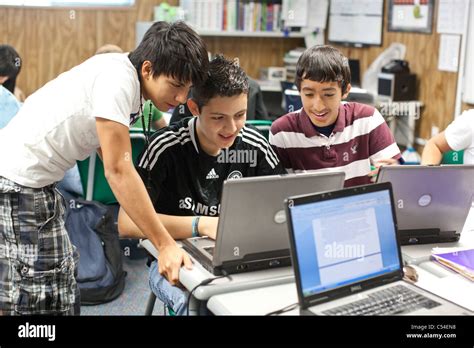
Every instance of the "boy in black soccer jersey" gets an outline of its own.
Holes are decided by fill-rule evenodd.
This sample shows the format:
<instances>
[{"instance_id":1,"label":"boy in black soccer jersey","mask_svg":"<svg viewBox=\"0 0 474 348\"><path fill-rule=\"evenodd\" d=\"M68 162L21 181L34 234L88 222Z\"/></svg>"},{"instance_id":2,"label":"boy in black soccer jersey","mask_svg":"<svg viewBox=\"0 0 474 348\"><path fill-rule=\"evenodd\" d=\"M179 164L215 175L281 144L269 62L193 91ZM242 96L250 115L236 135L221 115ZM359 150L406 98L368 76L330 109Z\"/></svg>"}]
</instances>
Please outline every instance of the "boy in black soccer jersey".
<instances>
[{"instance_id":1,"label":"boy in black soccer jersey","mask_svg":"<svg viewBox=\"0 0 474 348\"><path fill-rule=\"evenodd\" d=\"M155 209L169 232L176 239L182 239L194 236L208 236L214 240L216 235L221 193L224 179L279 174L285 173L278 158L265 138L254 128L245 126L248 90L248 80L244 71L239 67L237 62L227 60L222 56L217 56L210 64L209 77L204 85L193 88L193 98L188 100L188 106L195 117L186 119L159 131L152 136L149 147L139 158L138 171L147 186ZM150 285L155 294L177 314L183 314L185 310L186 295L181 289L172 286L157 272L157 264L155 260L150 267ZM140 231L122 209L119 216L119 229L121 236L143 238Z\"/></svg>"}]
</instances>

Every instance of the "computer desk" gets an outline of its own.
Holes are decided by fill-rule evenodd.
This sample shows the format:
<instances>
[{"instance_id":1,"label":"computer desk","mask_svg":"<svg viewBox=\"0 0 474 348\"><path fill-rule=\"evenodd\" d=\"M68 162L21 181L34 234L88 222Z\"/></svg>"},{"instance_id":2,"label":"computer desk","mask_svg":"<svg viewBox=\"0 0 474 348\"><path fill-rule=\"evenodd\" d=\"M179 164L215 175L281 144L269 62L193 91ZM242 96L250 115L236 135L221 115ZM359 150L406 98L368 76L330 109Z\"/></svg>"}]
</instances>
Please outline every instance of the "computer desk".
<instances>
[{"instance_id":1,"label":"computer desk","mask_svg":"<svg viewBox=\"0 0 474 348\"><path fill-rule=\"evenodd\" d=\"M246 290L249 289L259 288L288 283L294 283L294 275L291 267L283 267L266 270L236 274L232 274L229 278L219 278L207 285L198 287L193 293L193 299L199 301L206 301L213 296L226 293ZM188 291L192 290L203 281L216 276L209 272L190 255L193 262L193 269L189 270L183 267L179 270L179 281ZM156 258L158 257L157 251L149 240L141 240L139 244Z\"/></svg>"},{"instance_id":2,"label":"computer desk","mask_svg":"<svg viewBox=\"0 0 474 348\"><path fill-rule=\"evenodd\" d=\"M431 251L432 247L474 247L474 208L472 208L469 215L458 243L449 243L412 246L402 246L402 255L405 262L413 266L417 271L419 279L416 285L471 310L474 315L474 283L456 273L445 268L430 260ZM291 283L222 294L212 296L206 305L210 311L217 315L264 315L298 302L296 286L294 282ZM299 308L295 308L284 315L299 315Z\"/></svg>"}]
</instances>

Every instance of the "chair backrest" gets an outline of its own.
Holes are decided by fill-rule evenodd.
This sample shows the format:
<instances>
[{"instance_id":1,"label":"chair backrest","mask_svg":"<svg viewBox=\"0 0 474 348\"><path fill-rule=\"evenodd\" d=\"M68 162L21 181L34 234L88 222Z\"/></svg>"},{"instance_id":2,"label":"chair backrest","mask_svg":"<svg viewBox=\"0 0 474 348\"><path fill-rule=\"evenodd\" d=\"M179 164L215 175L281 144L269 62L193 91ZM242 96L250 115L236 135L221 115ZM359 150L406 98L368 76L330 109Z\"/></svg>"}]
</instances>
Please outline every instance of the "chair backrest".
<instances>
[{"instance_id":1,"label":"chair backrest","mask_svg":"<svg viewBox=\"0 0 474 348\"><path fill-rule=\"evenodd\" d=\"M269 137L270 130L272 123L272 121L270 120L247 120L246 123L247 125L251 125L257 128L267 139L268 141Z\"/></svg>"},{"instance_id":2,"label":"chair backrest","mask_svg":"<svg viewBox=\"0 0 474 348\"><path fill-rule=\"evenodd\" d=\"M463 164L464 153L464 149L459 151L449 151L443 154L443 156L441 164Z\"/></svg>"},{"instance_id":3,"label":"chair backrest","mask_svg":"<svg viewBox=\"0 0 474 348\"><path fill-rule=\"evenodd\" d=\"M100 202L104 204L115 204L117 201L105 177L103 162L99 159L95 153L85 160L77 162L84 192L84 196L88 200L92 200ZM145 137L142 131L135 129L131 129L130 134L132 146L132 159L134 164L136 165L139 154L143 151L145 144ZM93 167L89 168L89 163L93 163Z\"/></svg>"}]
</instances>

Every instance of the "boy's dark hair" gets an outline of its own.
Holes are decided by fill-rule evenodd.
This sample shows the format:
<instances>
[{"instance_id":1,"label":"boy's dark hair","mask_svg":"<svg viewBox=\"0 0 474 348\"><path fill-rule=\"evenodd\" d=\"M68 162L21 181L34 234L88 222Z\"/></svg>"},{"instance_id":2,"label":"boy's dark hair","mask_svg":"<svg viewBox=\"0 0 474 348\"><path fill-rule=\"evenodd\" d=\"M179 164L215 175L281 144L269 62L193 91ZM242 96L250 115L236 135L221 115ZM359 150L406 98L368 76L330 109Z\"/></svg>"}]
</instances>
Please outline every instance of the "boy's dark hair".
<instances>
[{"instance_id":1,"label":"boy's dark hair","mask_svg":"<svg viewBox=\"0 0 474 348\"><path fill-rule=\"evenodd\" d=\"M194 86L192 93L192 98L196 103L200 109L207 104L209 100L217 96L222 97L230 97L242 94L248 94L249 88L248 78L243 69L239 66L237 61L228 60L222 55L218 55L209 63L209 72L208 77L204 84L200 86Z\"/></svg>"},{"instance_id":2,"label":"boy's dark hair","mask_svg":"<svg viewBox=\"0 0 474 348\"><path fill-rule=\"evenodd\" d=\"M0 45L0 76L8 76L8 80L3 83L3 87L7 89L12 93L14 93L16 83L16 79L21 69L22 62L20 57L16 50L12 46L8 45Z\"/></svg>"},{"instance_id":3,"label":"boy's dark hair","mask_svg":"<svg viewBox=\"0 0 474 348\"><path fill-rule=\"evenodd\" d=\"M152 63L153 71L153 76L158 76L162 74L172 77L180 82L190 82L197 85L203 82L207 75L209 61L206 47L200 36L187 25L183 22L179 21L171 24L166 22L156 22L148 29L139 45L134 51L129 54L129 58L132 63L139 72L139 78L141 78L140 72L143 62L147 60Z\"/></svg>"},{"instance_id":4,"label":"boy's dark hair","mask_svg":"<svg viewBox=\"0 0 474 348\"><path fill-rule=\"evenodd\" d=\"M348 85L351 81L351 76L348 59L338 50L332 46L324 45L314 46L306 50L298 60L296 71L296 79L295 83L299 91L301 88L301 82L305 79L318 82L338 82L343 94L345 94Z\"/></svg>"}]
</instances>

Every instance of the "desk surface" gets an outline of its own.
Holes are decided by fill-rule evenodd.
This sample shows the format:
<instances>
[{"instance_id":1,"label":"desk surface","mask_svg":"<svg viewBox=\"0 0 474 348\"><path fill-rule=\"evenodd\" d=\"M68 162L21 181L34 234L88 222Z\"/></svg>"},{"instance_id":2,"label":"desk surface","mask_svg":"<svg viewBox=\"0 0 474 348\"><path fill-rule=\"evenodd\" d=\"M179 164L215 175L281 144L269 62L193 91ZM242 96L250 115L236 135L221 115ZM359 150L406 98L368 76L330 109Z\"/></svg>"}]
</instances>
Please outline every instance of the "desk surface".
<instances>
[{"instance_id":1,"label":"desk surface","mask_svg":"<svg viewBox=\"0 0 474 348\"><path fill-rule=\"evenodd\" d=\"M474 283L455 273L429 260L432 248L438 246L442 247L457 246L474 246L474 209L471 210L462 233L460 243L454 243L435 245L405 246L401 248L405 259L406 252L413 253L418 247L422 252L415 252L418 256L418 263L413 267L418 271L419 279L416 285L473 311L474 311ZM214 314L221 315L263 315L298 302L295 282L287 284L222 294L211 297L208 302L207 306ZM287 315L299 315L299 308L285 313Z\"/></svg>"},{"instance_id":2,"label":"desk surface","mask_svg":"<svg viewBox=\"0 0 474 348\"><path fill-rule=\"evenodd\" d=\"M212 296L219 294L250 289L254 288L258 288L294 282L294 277L292 267L284 267L267 270L235 274L231 275L230 278L220 278L208 285L199 287L192 295L199 300L207 300ZM190 291L204 280L216 277L205 269L191 256L194 265L192 270L188 270L183 267L180 269L179 278L180 282ZM139 243L156 258L158 255L156 250L149 240L143 240Z\"/></svg>"}]
</instances>

